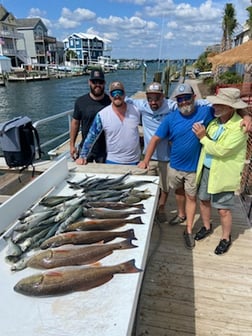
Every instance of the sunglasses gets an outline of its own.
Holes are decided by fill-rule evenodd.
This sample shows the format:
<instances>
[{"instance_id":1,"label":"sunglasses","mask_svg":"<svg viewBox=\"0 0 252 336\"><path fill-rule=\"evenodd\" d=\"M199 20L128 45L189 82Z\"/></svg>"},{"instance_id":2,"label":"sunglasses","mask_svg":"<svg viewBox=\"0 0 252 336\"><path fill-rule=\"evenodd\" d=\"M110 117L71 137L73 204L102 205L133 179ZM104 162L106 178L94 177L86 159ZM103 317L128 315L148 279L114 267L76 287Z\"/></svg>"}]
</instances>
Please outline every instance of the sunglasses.
<instances>
[{"instance_id":1,"label":"sunglasses","mask_svg":"<svg viewBox=\"0 0 252 336\"><path fill-rule=\"evenodd\" d=\"M100 80L96 79L98 80L91 80L92 84L97 85L97 84L102 85L104 85L104 81L102 80Z\"/></svg>"},{"instance_id":2,"label":"sunglasses","mask_svg":"<svg viewBox=\"0 0 252 336\"><path fill-rule=\"evenodd\" d=\"M161 96L162 95L157 95L159 96L152 97L148 96L150 97L147 97L147 101L150 102L158 102L160 100Z\"/></svg>"},{"instance_id":3,"label":"sunglasses","mask_svg":"<svg viewBox=\"0 0 252 336\"><path fill-rule=\"evenodd\" d=\"M192 94L184 94L186 95L176 97L177 101L177 103L181 103L185 101L190 101L192 98Z\"/></svg>"},{"instance_id":4,"label":"sunglasses","mask_svg":"<svg viewBox=\"0 0 252 336\"><path fill-rule=\"evenodd\" d=\"M110 92L111 97L113 98L117 96L123 97L124 95L124 91L119 89L120 90L115 90Z\"/></svg>"}]
</instances>

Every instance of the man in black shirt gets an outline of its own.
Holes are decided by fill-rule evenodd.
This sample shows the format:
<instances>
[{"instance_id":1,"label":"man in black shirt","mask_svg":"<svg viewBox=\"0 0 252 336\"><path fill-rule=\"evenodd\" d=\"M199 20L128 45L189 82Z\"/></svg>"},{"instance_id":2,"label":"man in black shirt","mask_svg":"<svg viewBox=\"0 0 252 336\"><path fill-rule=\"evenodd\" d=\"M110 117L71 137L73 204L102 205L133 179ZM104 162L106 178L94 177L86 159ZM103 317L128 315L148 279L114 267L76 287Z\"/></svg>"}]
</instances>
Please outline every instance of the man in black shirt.
<instances>
[{"instance_id":1,"label":"man in black shirt","mask_svg":"<svg viewBox=\"0 0 252 336\"><path fill-rule=\"evenodd\" d=\"M90 88L90 92L79 97L76 101L74 106L74 110L73 117L71 122L70 139L70 153L72 158L75 159L79 156L79 148L82 148L82 145L87 135L94 118L99 111L110 104L112 103L108 95L104 92L105 88L105 82L104 73L100 70L92 70L90 75L89 84ZM104 133L101 133L94 146L88 158L88 162L96 162L101 163L105 162L106 156L106 149ZM78 148L76 148L76 140L80 127L82 132L82 140Z\"/></svg>"}]
</instances>

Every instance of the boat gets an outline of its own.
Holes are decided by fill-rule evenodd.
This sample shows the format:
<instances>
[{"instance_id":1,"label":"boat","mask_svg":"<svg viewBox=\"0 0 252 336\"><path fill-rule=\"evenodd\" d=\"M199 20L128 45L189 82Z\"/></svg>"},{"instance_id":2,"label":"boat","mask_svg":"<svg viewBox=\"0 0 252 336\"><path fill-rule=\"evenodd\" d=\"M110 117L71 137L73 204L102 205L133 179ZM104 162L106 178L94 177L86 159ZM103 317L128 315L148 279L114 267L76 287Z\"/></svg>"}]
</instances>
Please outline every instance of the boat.
<instances>
[{"instance_id":1,"label":"boat","mask_svg":"<svg viewBox=\"0 0 252 336\"><path fill-rule=\"evenodd\" d=\"M155 217L155 209L158 195L156 186L152 186L153 199L145 204L148 214L141 244L143 251L140 267L145 270L134 279L127 275L122 289L118 284L123 276L118 275L107 285L101 286L96 297L95 289L89 292L74 294L64 297L39 299L22 297L12 292L12 286L18 277L10 275L8 267L3 258L6 248L3 236L8 234L15 224L6 227L6 223L15 222L17 212L22 212L24 208L36 203L36 199L49 190L55 193L66 192L66 178L77 179L90 174L100 176L117 176L128 172L129 166L99 164L91 163L85 166L76 166L69 156L69 143L67 141L48 152L50 159L35 163L36 178L31 179L31 171L24 171L20 177L19 171L8 169L4 163L4 158L0 159L1 172L0 179L2 202L0 209L1 221L0 250L1 297L6 306L1 315L1 331L11 336L16 335L17 328L28 335L48 336L48 330L57 335L66 334L70 336L80 334L84 331L84 335L120 335L124 336L157 335L189 335L202 336L223 334L225 335L246 336L252 333L251 309L252 295L252 251L250 247L252 236L251 223L252 225L251 210L252 198L249 194L241 195L237 194L234 211L233 244L228 253L222 257L217 257L213 252L220 236L217 211L212 213L214 231L212 235L197 244L195 249L189 251L184 248L182 236L185 224L172 227L166 224L160 224ZM37 129L56 118L71 118L72 110L34 123ZM177 212L174 196L171 191L166 208L167 213L172 217ZM195 229L201 227L198 208L195 220ZM136 167L132 179L142 179L141 173ZM20 178L23 183L19 190L16 189ZM247 179L251 177L251 170L248 169ZM53 140L48 144L53 148ZM251 162L247 162L247 167L251 167ZM198 94L197 86L194 93Z\"/></svg>"},{"instance_id":2,"label":"boat","mask_svg":"<svg viewBox=\"0 0 252 336\"><path fill-rule=\"evenodd\" d=\"M112 61L112 59L108 56L99 56L97 59L97 61L90 61L87 66L87 70L91 70L96 69L96 68L101 69L106 73L116 71L118 68L118 64Z\"/></svg>"}]
</instances>

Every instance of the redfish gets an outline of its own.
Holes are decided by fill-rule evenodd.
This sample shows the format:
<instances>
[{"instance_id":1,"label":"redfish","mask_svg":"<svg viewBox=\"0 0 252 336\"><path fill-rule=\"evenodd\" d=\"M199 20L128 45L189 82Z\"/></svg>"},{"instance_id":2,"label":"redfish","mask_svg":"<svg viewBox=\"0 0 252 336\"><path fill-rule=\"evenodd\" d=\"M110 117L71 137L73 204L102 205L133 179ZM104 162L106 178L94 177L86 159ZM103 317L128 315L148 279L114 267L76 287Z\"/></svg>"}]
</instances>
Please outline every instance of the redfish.
<instances>
[{"instance_id":1,"label":"redfish","mask_svg":"<svg viewBox=\"0 0 252 336\"><path fill-rule=\"evenodd\" d=\"M135 260L133 259L126 262L111 266L91 267L67 267L63 269L53 270L29 276L19 281L14 287L15 291L21 294L31 296L47 296L67 294L78 291L85 291L102 285L111 280L115 274L134 273L143 271L135 266Z\"/></svg>"},{"instance_id":2,"label":"redfish","mask_svg":"<svg viewBox=\"0 0 252 336\"><path fill-rule=\"evenodd\" d=\"M110 241L118 237L121 238L136 239L133 228L125 231L86 231L82 232L78 231L73 231L60 234L52 237L43 242L40 246L41 249L45 249L51 247L56 247L67 244L72 244L76 245L83 244L91 244L96 243L102 241L105 243Z\"/></svg>"},{"instance_id":3,"label":"redfish","mask_svg":"<svg viewBox=\"0 0 252 336\"><path fill-rule=\"evenodd\" d=\"M50 249L39 252L32 256L27 260L26 265L28 267L43 269L47 269L64 266L85 265L93 263L113 253L114 250L127 249L138 247L136 245L132 244L131 239L120 242L108 244L96 244L85 246L80 246L68 245L54 249Z\"/></svg>"},{"instance_id":4,"label":"redfish","mask_svg":"<svg viewBox=\"0 0 252 336\"><path fill-rule=\"evenodd\" d=\"M136 204L129 204L117 202L96 201L95 201L90 201L92 202L88 202L87 205L88 206L96 208L99 207L106 208L110 209L119 210L130 208L137 208L144 209L144 204L140 203Z\"/></svg>"},{"instance_id":5,"label":"redfish","mask_svg":"<svg viewBox=\"0 0 252 336\"><path fill-rule=\"evenodd\" d=\"M70 224L65 230L66 231L73 231L77 230L82 231L105 230L112 230L120 227L130 223L133 224L143 224L143 223L140 216L135 217L127 219L114 219L116 218L108 219L100 219L86 220Z\"/></svg>"},{"instance_id":6,"label":"redfish","mask_svg":"<svg viewBox=\"0 0 252 336\"><path fill-rule=\"evenodd\" d=\"M144 213L143 209L134 209L134 208L127 210L116 210L105 208L87 208L83 207L83 216L85 217L101 219L114 218L125 218L131 215L136 214L142 214Z\"/></svg>"}]
</instances>

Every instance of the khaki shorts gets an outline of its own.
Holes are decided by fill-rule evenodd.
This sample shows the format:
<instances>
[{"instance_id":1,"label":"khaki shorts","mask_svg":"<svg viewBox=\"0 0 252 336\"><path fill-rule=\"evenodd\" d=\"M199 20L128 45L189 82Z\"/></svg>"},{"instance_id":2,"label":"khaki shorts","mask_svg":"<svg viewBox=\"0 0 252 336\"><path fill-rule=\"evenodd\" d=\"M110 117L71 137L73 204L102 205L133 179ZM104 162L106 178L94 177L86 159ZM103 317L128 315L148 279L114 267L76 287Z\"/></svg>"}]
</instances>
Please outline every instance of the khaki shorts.
<instances>
[{"instance_id":1,"label":"khaki shorts","mask_svg":"<svg viewBox=\"0 0 252 336\"><path fill-rule=\"evenodd\" d=\"M177 189L184 188L185 192L189 195L192 196L196 196L197 192L196 179L196 173L194 172L186 172L174 169L170 167L169 168L169 172L168 176L169 184L171 188L176 190Z\"/></svg>"},{"instance_id":2,"label":"khaki shorts","mask_svg":"<svg viewBox=\"0 0 252 336\"><path fill-rule=\"evenodd\" d=\"M149 169L147 175L154 176L159 176L160 180L159 179L159 183L161 190L167 193L169 192L168 170L168 162L162 161L150 161L149 165Z\"/></svg>"}]
</instances>

